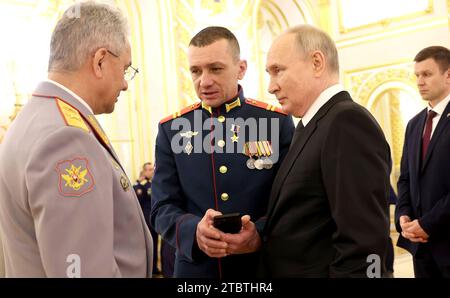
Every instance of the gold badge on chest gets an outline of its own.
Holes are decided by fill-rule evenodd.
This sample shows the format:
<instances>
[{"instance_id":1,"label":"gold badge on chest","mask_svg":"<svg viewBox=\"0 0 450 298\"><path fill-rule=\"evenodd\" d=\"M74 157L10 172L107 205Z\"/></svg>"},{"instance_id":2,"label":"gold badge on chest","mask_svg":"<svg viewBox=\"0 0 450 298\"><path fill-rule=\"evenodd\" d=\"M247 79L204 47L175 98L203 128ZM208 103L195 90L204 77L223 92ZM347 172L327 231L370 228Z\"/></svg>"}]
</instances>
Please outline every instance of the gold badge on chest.
<instances>
[{"instance_id":1,"label":"gold badge on chest","mask_svg":"<svg viewBox=\"0 0 450 298\"><path fill-rule=\"evenodd\" d=\"M124 191L128 191L130 189L130 185L127 178L122 174L120 179L120 183Z\"/></svg>"}]
</instances>

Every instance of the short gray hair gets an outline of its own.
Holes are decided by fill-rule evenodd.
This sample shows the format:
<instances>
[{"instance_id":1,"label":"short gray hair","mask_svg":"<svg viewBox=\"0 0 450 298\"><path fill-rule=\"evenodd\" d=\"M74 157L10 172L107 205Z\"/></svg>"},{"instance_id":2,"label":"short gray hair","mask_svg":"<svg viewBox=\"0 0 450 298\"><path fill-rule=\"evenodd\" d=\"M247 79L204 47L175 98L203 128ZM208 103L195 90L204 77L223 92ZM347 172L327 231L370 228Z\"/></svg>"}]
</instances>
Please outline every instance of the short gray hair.
<instances>
[{"instance_id":1,"label":"short gray hair","mask_svg":"<svg viewBox=\"0 0 450 298\"><path fill-rule=\"evenodd\" d=\"M126 18L119 9L106 4L98 3L91 1L74 4L66 10L54 29L51 39L49 63L48 68L49 71L74 71L78 70L90 55L100 48L104 47L118 55L124 51L129 38L129 26ZM75 16L73 11L77 11Z\"/></svg>"},{"instance_id":2,"label":"short gray hair","mask_svg":"<svg viewBox=\"0 0 450 298\"><path fill-rule=\"evenodd\" d=\"M286 31L287 34L295 34L297 43L297 47L298 46L303 55L311 53L318 50L322 52L326 58L328 66L331 72L335 73L339 73L339 66L338 55L335 43L328 34L321 30L313 26L309 25L300 25L291 28Z\"/></svg>"}]
</instances>

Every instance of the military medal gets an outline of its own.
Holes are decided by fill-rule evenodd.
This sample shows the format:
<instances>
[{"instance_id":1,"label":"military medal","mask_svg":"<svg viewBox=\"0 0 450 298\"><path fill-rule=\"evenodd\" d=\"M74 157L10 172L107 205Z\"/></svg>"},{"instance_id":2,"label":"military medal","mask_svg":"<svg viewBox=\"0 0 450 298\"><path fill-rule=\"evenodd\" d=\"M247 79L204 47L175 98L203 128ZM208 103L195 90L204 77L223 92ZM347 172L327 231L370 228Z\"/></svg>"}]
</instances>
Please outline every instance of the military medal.
<instances>
[{"instance_id":1,"label":"military medal","mask_svg":"<svg viewBox=\"0 0 450 298\"><path fill-rule=\"evenodd\" d=\"M247 160L246 164L249 169L255 169L255 161L254 159L250 157L251 158Z\"/></svg>"},{"instance_id":2,"label":"military medal","mask_svg":"<svg viewBox=\"0 0 450 298\"><path fill-rule=\"evenodd\" d=\"M266 158L264 158L264 166L263 164L264 169L271 169L273 166L273 161L269 158L273 153L273 151L271 145L269 141L261 141L262 145L264 148L266 154Z\"/></svg>"},{"instance_id":3,"label":"military medal","mask_svg":"<svg viewBox=\"0 0 450 298\"><path fill-rule=\"evenodd\" d=\"M264 167L264 161L261 159L257 159L254 163L255 168L259 170L262 170Z\"/></svg>"},{"instance_id":4,"label":"military medal","mask_svg":"<svg viewBox=\"0 0 450 298\"><path fill-rule=\"evenodd\" d=\"M233 131L233 137L232 135L231 139L233 143L235 142L238 142L239 137L238 134L240 130L240 126L238 125L232 124L230 130L232 133Z\"/></svg>"},{"instance_id":5,"label":"military medal","mask_svg":"<svg viewBox=\"0 0 450 298\"><path fill-rule=\"evenodd\" d=\"M193 147L190 141L188 141L188 142L184 149L187 154L190 155L192 152Z\"/></svg>"},{"instance_id":6,"label":"military medal","mask_svg":"<svg viewBox=\"0 0 450 298\"><path fill-rule=\"evenodd\" d=\"M271 169L273 167L273 163L271 159L270 158L266 158L265 160L264 158L264 166L263 164L264 169Z\"/></svg>"},{"instance_id":7,"label":"military medal","mask_svg":"<svg viewBox=\"0 0 450 298\"><path fill-rule=\"evenodd\" d=\"M255 152L251 150L254 150L255 149L251 146L250 142L248 142L244 144L244 148L242 152L244 154L248 156L249 158L246 163L248 168L251 170L254 170L255 168L255 161L253 158L253 156Z\"/></svg>"},{"instance_id":8,"label":"military medal","mask_svg":"<svg viewBox=\"0 0 450 298\"><path fill-rule=\"evenodd\" d=\"M246 163L247 167L250 169L256 169L260 170L265 169L271 169L273 166L273 161L269 157L273 154L273 150L269 141L251 141L253 142L248 142L244 144L244 148L242 153L250 157L249 158ZM257 157L256 161L252 156L256 156Z\"/></svg>"},{"instance_id":9,"label":"military medal","mask_svg":"<svg viewBox=\"0 0 450 298\"><path fill-rule=\"evenodd\" d=\"M122 187L124 191L128 191L128 190L130 186L130 185L127 178L122 174L121 179L120 177L120 182Z\"/></svg>"},{"instance_id":10,"label":"military medal","mask_svg":"<svg viewBox=\"0 0 450 298\"><path fill-rule=\"evenodd\" d=\"M185 132L180 132L181 137L186 137L184 138L190 139L194 136L198 135L198 131L187 131ZM187 153L189 155L191 154L194 147L192 145L190 141L189 140L184 149L185 153Z\"/></svg>"},{"instance_id":11,"label":"military medal","mask_svg":"<svg viewBox=\"0 0 450 298\"><path fill-rule=\"evenodd\" d=\"M179 134L183 137L185 137L189 139L193 137L194 136L198 135L198 132L196 131L186 131L188 132L181 133Z\"/></svg>"}]
</instances>

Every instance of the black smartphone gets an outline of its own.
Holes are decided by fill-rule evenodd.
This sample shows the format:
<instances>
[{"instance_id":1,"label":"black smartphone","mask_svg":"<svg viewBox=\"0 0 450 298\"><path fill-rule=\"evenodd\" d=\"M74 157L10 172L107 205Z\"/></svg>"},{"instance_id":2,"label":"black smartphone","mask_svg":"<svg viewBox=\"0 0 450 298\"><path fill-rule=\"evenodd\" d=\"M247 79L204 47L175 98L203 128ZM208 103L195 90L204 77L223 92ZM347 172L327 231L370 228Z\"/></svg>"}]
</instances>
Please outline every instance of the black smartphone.
<instances>
[{"instance_id":1,"label":"black smartphone","mask_svg":"<svg viewBox=\"0 0 450 298\"><path fill-rule=\"evenodd\" d=\"M215 216L213 219L213 226L223 232L228 233L238 233L241 229L242 226L241 217L240 213L228 213L230 214L226 214Z\"/></svg>"}]
</instances>

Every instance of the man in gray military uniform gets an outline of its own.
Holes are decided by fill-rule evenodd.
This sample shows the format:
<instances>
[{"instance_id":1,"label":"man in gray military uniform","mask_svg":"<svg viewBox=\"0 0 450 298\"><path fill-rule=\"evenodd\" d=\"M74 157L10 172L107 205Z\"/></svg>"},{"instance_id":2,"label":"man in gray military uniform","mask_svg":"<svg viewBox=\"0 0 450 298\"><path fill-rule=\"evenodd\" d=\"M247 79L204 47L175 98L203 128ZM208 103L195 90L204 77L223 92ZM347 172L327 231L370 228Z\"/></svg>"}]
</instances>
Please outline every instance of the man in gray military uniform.
<instances>
[{"instance_id":1,"label":"man in gray military uniform","mask_svg":"<svg viewBox=\"0 0 450 298\"><path fill-rule=\"evenodd\" d=\"M131 52L126 18L117 9L106 5L87 2L69 8L58 23L53 33L51 42L48 80L39 84L32 97L10 127L0 148L0 232L4 250L6 277L149 277L152 271L152 240L133 189L106 135L93 114L111 113L120 93L128 88L127 80L132 79L138 70L131 67Z\"/></svg>"}]
</instances>

